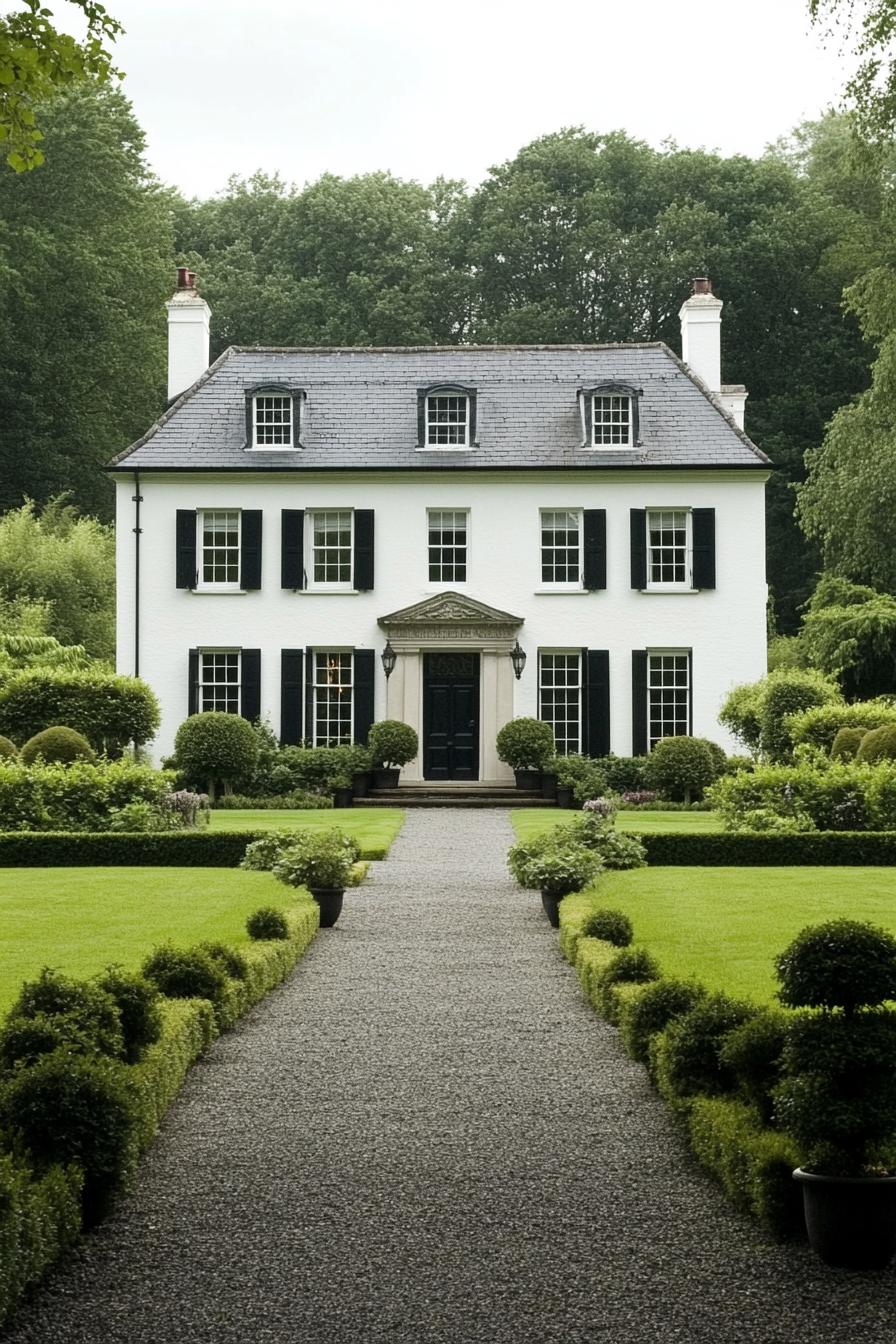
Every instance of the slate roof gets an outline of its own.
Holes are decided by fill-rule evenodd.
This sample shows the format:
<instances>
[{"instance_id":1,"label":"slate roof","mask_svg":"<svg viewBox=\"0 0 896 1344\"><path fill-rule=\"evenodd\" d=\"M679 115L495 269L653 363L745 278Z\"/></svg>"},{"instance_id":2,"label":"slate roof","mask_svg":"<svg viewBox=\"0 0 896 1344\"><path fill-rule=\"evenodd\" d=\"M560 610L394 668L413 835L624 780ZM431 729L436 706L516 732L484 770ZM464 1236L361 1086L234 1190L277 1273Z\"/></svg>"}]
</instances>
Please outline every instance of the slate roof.
<instances>
[{"instance_id":1,"label":"slate roof","mask_svg":"<svg viewBox=\"0 0 896 1344\"><path fill-rule=\"evenodd\" d=\"M178 398L142 438L107 465L111 469L218 471L402 469L417 472L487 469L746 467L769 469L770 461L745 435L702 383L664 343L603 346L514 346L371 348L229 348L194 385ZM583 451L577 389L616 380L640 387L640 448ZM440 383L456 383L477 388L477 446L472 450L417 451L417 388ZM267 382L303 390L301 449L275 452L246 451L245 393Z\"/></svg>"}]
</instances>

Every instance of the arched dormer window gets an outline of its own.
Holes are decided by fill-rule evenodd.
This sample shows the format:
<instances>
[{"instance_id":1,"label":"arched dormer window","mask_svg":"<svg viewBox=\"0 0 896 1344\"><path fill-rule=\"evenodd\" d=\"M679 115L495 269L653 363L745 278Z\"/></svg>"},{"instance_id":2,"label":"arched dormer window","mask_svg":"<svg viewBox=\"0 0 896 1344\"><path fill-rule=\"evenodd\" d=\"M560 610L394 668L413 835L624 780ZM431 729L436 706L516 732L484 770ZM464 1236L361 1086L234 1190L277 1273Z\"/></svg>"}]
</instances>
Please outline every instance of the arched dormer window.
<instances>
[{"instance_id":1,"label":"arched dormer window","mask_svg":"<svg viewBox=\"0 0 896 1344\"><path fill-rule=\"evenodd\" d=\"M248 390L246 394L246 450L269 451L293 450L300 448L301 406L305 396L304 391L277 384L266 384Z\"/></svg>"},{"instance_id":2,"label":"arched dormer window","mask_svg":"<svg viewBox=\"0 0 896 1344\"><path fill-rule=\"evenodd\" d=\"M459 450L472 448L476 442L476 389L458 384L438 384L418 389L418 449Z\"/></svg>"},{"instance_id":3,"label":"arched dormer window","mask_svg":"<svg viewBox=\"0 0 896 1344\"><path fill-rule=\"evenodd\" d=\"M595 386L579 390L580 411L582 420L582 447L588 449L620 449L640 446L639 403L643 390L621 382L606 382Z\"/></svg>"}]
</instances>

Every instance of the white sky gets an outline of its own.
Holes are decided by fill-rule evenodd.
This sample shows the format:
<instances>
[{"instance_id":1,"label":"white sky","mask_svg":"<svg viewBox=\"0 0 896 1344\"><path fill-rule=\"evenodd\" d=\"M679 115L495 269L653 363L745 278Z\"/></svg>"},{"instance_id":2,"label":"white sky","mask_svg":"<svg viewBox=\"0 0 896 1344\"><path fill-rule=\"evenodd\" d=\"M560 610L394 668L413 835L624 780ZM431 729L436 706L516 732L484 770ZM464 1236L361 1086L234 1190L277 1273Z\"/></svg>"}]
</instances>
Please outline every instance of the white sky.
<instances>
[{"instance_id":1,"label":"white sky","mask_svg":"<svg viewBox=\"0 0 896 1344\"><path fill-rule=\"evenodd\" d=\"M758 155L767 143L837 100L849 66L809 25L806 0L502 0L456 0L437 6L413 0L109 0L106 5L128 30L115 49L116 63L127 73L124 87L147 134L150 162L160 177L190 195L210 195L224 187L229 174L250 175L257 167L300 183L329 171L345 176L380 169L427 182L439 174L474 182L529 141L564 125L583 124L597 132L620 128L655 145L670 137L682 145ZM48 0L62 25L69 7Z\"/></svg>"}]
</instances>

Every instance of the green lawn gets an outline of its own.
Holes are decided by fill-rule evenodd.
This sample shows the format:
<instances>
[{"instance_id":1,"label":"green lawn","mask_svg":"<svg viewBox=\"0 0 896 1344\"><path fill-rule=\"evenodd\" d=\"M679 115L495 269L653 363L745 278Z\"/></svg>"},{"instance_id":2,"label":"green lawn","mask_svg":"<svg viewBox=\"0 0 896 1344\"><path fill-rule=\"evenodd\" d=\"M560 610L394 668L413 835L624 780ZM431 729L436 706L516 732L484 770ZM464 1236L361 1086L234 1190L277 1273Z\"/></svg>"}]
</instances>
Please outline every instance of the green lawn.
<instances>
[{"instance_id":1,"label":"green lawn","mask_svg":"<svg viewBox=\"0 0 896 1344\"><path fill-rule=\"evenodd\" d=\"M296 902L296 893L269 874L222 868L86 868L0 869L0 1012L6 1011L23 982L48 964L77 976L91 975L113 961L134 969L157 943L168 940L183 945L208 938L235 944L247 941L244 925L246 916L261 905L288 906Z\"/></svg>"},{"instance_id":2,"label":"green lawn","mask_svg":"<svg viewBox=\"0 0 896 1344\"><path fill-rule=\"evenodd\" d=\"M637 811L618 811L616 818L617 830L629 832L690 832L716 832L722 829L721 823L716 814L709 812L689 812ZM579 814L575 811L565 810L527 808L511 811L511 818L519 839L527 839L547 829L568 821Z\"/></svg>"},{"instance_id":3,"label":"green lawn","mask_svg":"<svg viewBox=\"0 0 896 1344\"><path fill-rule=\"evenodd\" d=\"M371 808L349 808L351 809L289 810L214 810L211 814L211 829L231 831L250 830L282 830L296 828L321 829L335 826L357 838L365 852L363 857L378 857L389 848L402 826L405 814L401 809Z\"/></svg>"},{"instance_id":4,"label":"green lawn","mask_svg":"<svg viewBox=\"0 0 896 1344\"><path fill-rule=\"evenodd\" d=\"M772 960L805 925L842 917L869 920L896 933L896 870L889 868L804 867L794 868L738 868L650 867L641 870L603 873L593 889L600 905L624 910L633 922L636 942L652 950L665 973L693 977L709 987L761 1001L772 1001L776 987Z\"/></svg>"}]
</instances>

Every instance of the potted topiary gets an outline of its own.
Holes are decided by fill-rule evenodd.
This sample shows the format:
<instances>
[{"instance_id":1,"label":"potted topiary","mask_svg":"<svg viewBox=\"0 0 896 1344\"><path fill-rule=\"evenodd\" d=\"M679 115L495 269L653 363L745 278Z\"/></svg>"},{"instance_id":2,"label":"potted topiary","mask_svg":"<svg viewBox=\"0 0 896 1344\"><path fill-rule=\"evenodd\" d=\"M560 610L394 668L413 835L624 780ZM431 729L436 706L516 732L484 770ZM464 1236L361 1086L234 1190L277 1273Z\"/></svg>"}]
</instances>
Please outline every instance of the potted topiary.
<instances>
[{"instance_id":1,"label":"potted topiary","mask_svg":"<svg viewBox=\"0 0 896 1344\"><path fill-rule=\"evenodd\" d=\"M508 866L520 885L528 889L541 891L542 905L552 927L559 927L559 904L563 897L586 887L602 870L600 855L582 845L571 843L557 845L549 831L529 842L521 842L512 848L508 856Z\"/></svg>"},{"instance_id":2,"label":"potted topiary","mask_svg":"<svg viewBox=\"0 0 896 1344\"><path fill-rule=\"evenodd\" d=\"M554 757L556 749L553 732L549 724L536 719L523 717L511 720L500 729L496 738L497 756L514 770L517 789L536 790L541 788L541 770Z\"/></svg>"},{"instance_id":3,"label":"potted topiary","mask_svg":"<svg viewBox=\"0 0 896 1344\"><path fill-rule=\"evenodd\" d=\"M357 799L366 797L373 784L372 755L368 747L357 745L352 748L353 756L352 781L353 796Z\"/></svg>"},{"instance_id":4,"label":"potted topiary","mask_svg":"<svg viewBox=\"0 0 896 1344\"><path fill-rule=\"evenodd\" d=\"M334 926L342 910L344 890L357 852L357 843L334 828L329 830L300 832L293 843L281 851L271 870L278 879L293 887L306 886L320 909L320 924L323 929Z\"/></svg>"},{"instance_id":5,"label":"potted topiary","mask_svg":"<svg viewBox=\"0 0 896 1344\"><path fill-rule=\"evenodd\" d=\"M399 783L400 767L414 759L418 750L418 737L414 729L401 721L383 720L372 725L368 738L368 745L372 755L375 787L379 789L395 789Z\"/></svg>"},{"instance_id":6,"label":"potted topiary","mask_svg":"<svg viewBox=\"0 0 896 1344\"><path fill-rule=\"evenodd\" d=\"M803 930L776 961L782 1003L790 1007L816 1010L795 1016L789 1026L782 1058L784 1079L773 1091L774 1112L779 1124L793 1136L805 1158L793 1175L802 1188L806 1226L811 1246L825 1262L844 1269L883 1269L896 1253L896 1075L896 1010L882 1006L896 998L896 937L869 924L842 919Z\"/></svg>"},{"instance_id":7,"label":"potted topiary","mask_svg":"<svg viewBox=\"0 0 896 1344\"><path fill-rule=\"evenodd\" d=\"M334 809L347 808L352 807L354 794L352 778L347 774L338 774L331 779L331 784Z\"/></svg>"}]
</instances>

